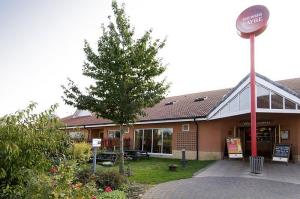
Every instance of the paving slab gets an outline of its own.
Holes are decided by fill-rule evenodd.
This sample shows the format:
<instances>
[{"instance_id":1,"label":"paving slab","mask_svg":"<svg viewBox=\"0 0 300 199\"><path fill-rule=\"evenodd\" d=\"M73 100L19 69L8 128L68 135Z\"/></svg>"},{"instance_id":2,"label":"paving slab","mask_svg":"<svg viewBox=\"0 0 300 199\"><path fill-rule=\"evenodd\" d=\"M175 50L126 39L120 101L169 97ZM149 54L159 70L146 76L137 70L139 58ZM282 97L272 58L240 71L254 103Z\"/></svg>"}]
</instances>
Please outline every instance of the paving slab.
<instances>
[{"instance_id":1,"label":"paving slab","mask_svg":"<svg viewBox=\"0 0 300 199\"><path fill-rule=\"evenodd\" d=\"M286 164L271 162L265 162L263 173L258 175L250 174L249 161L233 160L220 160L205 169L201 170L195 174L193 178L168 182L159 184L147 191L143 198L144 199L241 199L239 198L248 199L300 199L300 164Z\"/></svg>"},{"instance_id":2,"label":"paving slab","mask_svg":"<svg viewBox=\"0 0 300 199\"><path fill-rule=\"evenodd\" d=\"M234 177L196 177L188 179L173 181L165 183L160 184L150 189L143 197L143 199L284 199L300 199L300 185L296 184L273 181L268 180L248 178Z\"/></svg>"},{"instance_id":3,"label":"paving slab","mask_svg":"<svg viewBox=\"0 0 300 199\"><path fill-rule=\"evenodd\" d=\"M249 161L237 160L219 160L212 165L208 167L194 176L195 177L209 177L213 176L218 177L237 177L252 178L270 180L281 182L285 182L297 184L300 184L300 164L291 163L287 165L285 163L273 162L268 161L264 163L263 171L262 174L254 174L250 173Z\"/></svg>"}]
</instances>

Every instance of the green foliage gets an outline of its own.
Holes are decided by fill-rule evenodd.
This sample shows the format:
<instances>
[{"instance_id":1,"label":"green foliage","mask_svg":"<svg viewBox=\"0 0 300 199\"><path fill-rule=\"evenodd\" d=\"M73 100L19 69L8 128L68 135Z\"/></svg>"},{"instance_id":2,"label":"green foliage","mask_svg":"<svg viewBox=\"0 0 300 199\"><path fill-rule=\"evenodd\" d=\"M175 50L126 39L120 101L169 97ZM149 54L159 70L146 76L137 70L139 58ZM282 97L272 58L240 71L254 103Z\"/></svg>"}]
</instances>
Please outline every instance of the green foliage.
<instances>
[{"instance_id":1,"label":"green foliage","mask_svg":"<svg viewBox=\"0 0 300 199\"><path fill-rule=\"evenodd\" d=\"M165 41L153 40L151 36L152 30L146 31L144 35L138 39L134 39L134 30L131 26L128 18L125 14L124 6L120 8L114 0L112 6L114 17L109 17L109 23L107 27L102 26L102 35L98 42L98 51L96 54L86 41L84 49L87 58L83 70L83 75L89 77L95 81L95 84L90 86L87 90L87 94L82 94L76 85L70 79L68 88L63 86L65 95L64 100L67 104L72 105L80 109L90 110L101 117L109 119L118 124L128 124L135 121L138 115L143 114L142 108L153 106L161 100L168 87L163 79L162 81L155 81L165 70L165 66L162 65L162 59L158 57L158 52L165 46Z\"/></svg>"},{"instance_id":2,"label":"green foliage","mask_svg":"<svg viewBox=\"0 0 300 199\"><path fill-rule=\"evenodd\" d=\"M91 169L84 169L80 171L79 171L76 176L79 182L80 182L84 184L91 181L91 180L95 181L96 184L98 189L103 189L107 186L111 187L113 190L120 189L124 190L125 185L127 182L127 178L124 176L115 171L97 171L94 175L91 171Z\"/></svg>"},{"instance_id":3,"label":"green foliage","mask_svg":"<svg viewBox=\"0 0 300 199\"><path fill-rule=\"evenodd\" d=\"M51 107L50 109L39 114L34 114L33 111L36 105L37 104L32 103L24 110L16 112L15 114L7 115L0 119L0 182L0 198L21 198L24 192L24 185L30 176L34 173L41 172L49 169L50 165L64 159L71 144L69 137L64 131L59 130L60 124L57 118L53 116L56 105Z\"/></svg>"},{"instance_id":4,"label":"green foliage","mask_svg":"<svg viewBox=\"0 0 300 199\"><path fill-rule=\"evenodd\" d=\"M98 195L97 199L126 199L126 195L123 191L117 190L110 192L103 192Z\"/></svg>"},{"instance_id":5,"label":"green foliage","mask_svg":"<svg viewBox=\"0 0 300 199\"><path fill-rule=\"evenodd\" d=\"M80 142L82 143L74 143L72 148L72 152L73 158L77 160L79 162L86 162L90 160L92 153L91 149L91 145L85 142Z\"/></svg>"},{"instance_id":6,"label":"green foliage","mask_svg":"<svg viewBox=\"0 0 300 199\"><path fill-rule=\"evenodd\" d=\"M104 171L106 172L101 171L97 171L95 174L95 181L97 185L98 188L105 188L103 187L107 186L111 187L114 190L119 189L121 186L122 185L126 183L127 181L126 177L122 175L115 171Z\"/></svg>"},{"instance_id":7,"label":"green foliage","mask_svg":"<svg viewBox=\"0 0 300 199\"><path fill-rule=\"evenodd\" d=\"M158 81L158 77L164 72L166 68L162 63L162 58L158 57L158 53L165 45L165 41L155 40L152 39L152 30L147 30L138 40L134 36L134 29L125 13L124 5L120 8L116 1L112 1L112 8L115 17L109 17L109 22L107 27L102 26L102 34L98 42L97 52L93 51L88 42L85 42L84 51L86 55L86 61L83 67L83 74L95 81L87 90L83 94L73 81L69 80L68 86L62 86L64 90L64 102L79 109L88 110L96 114L97 117L101 117L112 120L115 123L120 125L120 138L121 142L120 151L121 156L120 172L124 174L123 139L124 125L128 125L136 120L140 116L145 114L143 109L154 105L163 99L166 92L169 87L165 80Z\"/></svg>"},{"instance_id":8,"label":"green foliage","mask_svg":"<svg viewBox=\"0 0 300 199\"><path fill-rule=\"evenodd\" d=\"M92 198L92 196L97 196L98 194L95 183L91 181L87 183L83 186L83 184L75 181L76 164L70 163L66 163L61 164L51 171L51 173L45 174L40 174L32 177L28 183L27 183L25 199L34 199L47 198L52 199L73 199Z\"/></svg>"},{"instance_id":9,"label":"green foliage","mask_svg":"<svg viewBox=\"0 0 300 199\"><path fill-rule=\"evenodd\" d=\"M92 167L83 169L76 173L76 179L80 182L84 184L88 183L91 179L91 177L93 174L91 168Z\"/></svg>"}]
</instances>

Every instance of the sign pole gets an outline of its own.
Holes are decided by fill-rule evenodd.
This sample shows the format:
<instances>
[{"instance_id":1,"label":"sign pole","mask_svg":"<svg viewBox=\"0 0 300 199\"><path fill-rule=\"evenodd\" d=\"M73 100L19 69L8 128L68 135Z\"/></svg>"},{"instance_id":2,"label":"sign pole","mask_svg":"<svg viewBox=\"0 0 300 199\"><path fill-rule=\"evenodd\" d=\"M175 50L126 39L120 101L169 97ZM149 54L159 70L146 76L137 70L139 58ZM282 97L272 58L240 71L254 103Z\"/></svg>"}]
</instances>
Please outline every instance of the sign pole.
<instances>
[{"instance_id":1,"label":"sign pole","mask_svg":"<svg viewBox=\"0 0 300 199\"><path fill-rule=\"evenodd\" d=\"M257 155L257 149L256 130L256 93L255 74L254 53L255 34L250 34L250 51L251 63L250 76L250 80L251 94L250 92L251 100L251 155L254 157L258 156Z\"/></svg>"},{"instance_id":2,"label":"sign pole","mask_svg":"<svg viewBox=\"0 0 300 199\"><path fill-rule=\"evenodd\" d=\"M97 147L93 147L93 171L94 175L96 171L96 159L97 151Z\"/></svg>"},{"instance_id":3,"label":"sign pole","mask_svg":"<svg viewBox=\"0 0 300 199\"><path fill-rule=\"evenodd\" d=\"M98 138L92 140L93 156L93 173L97 172L96 171L96 164L97 148L100 147L101 147L101 139L96 139Z\"/></svg>"},{"instance_id":4,"label":"sign pole","mask_svg":"<svg viewBox=\"0 0 300 199\"><path fill-rule=\"evenodd\" d=\"M256 129L256 89L255 76L256 76L255 72L254 51L255 37L262 33L266 29L269 16L269 11L265 6L261 5L254 5L244 10L237 18L236 25L238 32L241 37L246 39L250 39L250 89L251 123L251 153L252 157L257 157L257 150Z\"/></svg>"}]
</instances>

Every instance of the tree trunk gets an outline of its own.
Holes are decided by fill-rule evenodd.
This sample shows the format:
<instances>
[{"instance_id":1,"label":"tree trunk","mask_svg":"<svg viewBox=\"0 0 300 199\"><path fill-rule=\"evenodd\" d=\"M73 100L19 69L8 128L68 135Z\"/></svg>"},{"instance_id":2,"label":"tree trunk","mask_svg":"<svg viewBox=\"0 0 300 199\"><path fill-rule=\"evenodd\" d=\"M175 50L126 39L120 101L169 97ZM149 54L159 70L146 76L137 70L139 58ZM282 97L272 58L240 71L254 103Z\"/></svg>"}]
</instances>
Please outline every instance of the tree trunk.
<instances>
[{"instance_id":1,"label":"tree trunk","mask_svg":"<svg viewBox=\"0 0 300 199\"><path fill-rule=\"evenodd\" d=\"M119 172L120 174L125 175L124 162L124 138L123 140L124 129L123 125L120 125L120 151L119 158L120 156Z\"/></svg>"}]
</instances>

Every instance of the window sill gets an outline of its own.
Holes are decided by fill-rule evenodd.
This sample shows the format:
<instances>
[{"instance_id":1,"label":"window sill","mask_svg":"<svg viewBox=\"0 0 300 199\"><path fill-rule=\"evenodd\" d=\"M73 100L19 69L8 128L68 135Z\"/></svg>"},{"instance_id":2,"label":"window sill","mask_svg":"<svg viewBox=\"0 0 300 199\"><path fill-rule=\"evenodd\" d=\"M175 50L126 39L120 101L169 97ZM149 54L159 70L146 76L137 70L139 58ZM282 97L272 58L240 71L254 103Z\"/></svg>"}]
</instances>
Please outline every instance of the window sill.
<instances>
[{"instance_id":1,"label":"window sill","mask_svg":"<svg viewBox=\"0 0 300 199\"><path fill-rule=\"evenodd\" d=\"M173 154L159 153L148 153L149 155L154 156L173 156Z\"/></svg>"}]
</instances>

